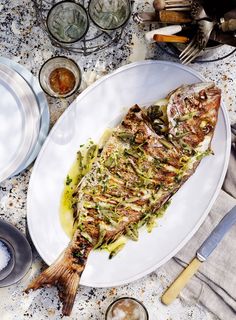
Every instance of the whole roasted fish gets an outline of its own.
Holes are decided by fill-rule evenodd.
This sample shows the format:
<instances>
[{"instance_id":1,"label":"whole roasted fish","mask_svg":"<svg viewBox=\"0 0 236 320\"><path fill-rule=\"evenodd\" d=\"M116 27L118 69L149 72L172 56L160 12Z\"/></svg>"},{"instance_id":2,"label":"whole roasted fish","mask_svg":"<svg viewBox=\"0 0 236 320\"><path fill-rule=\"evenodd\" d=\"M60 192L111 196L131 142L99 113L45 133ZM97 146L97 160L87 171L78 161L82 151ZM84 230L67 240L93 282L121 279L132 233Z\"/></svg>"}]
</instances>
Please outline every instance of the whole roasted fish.
<instances>
[{"instance_id":1,"label":"whole roasted fish","mask_svg":"<svg viewBox=\"0 0 236 320\"><path fill-rule=\"evenodd\" d=\"M70 315L78 288L81 275L85 267L87 258L91 250L114 242L122 235L129 235L135 237L135 230L145 224L151 225L167 202L194 171L202 158L211 152L210 145L217 119L221 93L219 89L212 83L200 83L183 86L170 93L164 102L142 110L137 104L130 109L120 125L116 128L102 150L98 151L98 156L91 166L91 170L83 177L78 186L75 194L76 200L76 212L75 216L76 230L72 239L68 246L58 259L35 279L29 286L27 290L53 285L57 286L63 306L62 314Z\"/></svg>"}]
</instances>

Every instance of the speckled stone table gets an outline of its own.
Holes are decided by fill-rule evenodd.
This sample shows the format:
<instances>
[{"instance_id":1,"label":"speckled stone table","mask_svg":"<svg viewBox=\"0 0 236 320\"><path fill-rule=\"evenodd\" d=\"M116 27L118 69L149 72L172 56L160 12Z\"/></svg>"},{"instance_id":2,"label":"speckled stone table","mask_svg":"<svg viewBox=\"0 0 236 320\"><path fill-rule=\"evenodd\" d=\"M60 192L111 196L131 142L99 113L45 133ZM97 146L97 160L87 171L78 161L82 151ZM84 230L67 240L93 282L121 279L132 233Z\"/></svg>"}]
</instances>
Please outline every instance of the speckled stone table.
<instances>
[{"instance_id":1,"label":"speckled stone table","mask_svg":"<svg viewBox=\"0 0 236 320\"><path fill-rule=\"evenodd\" d=\"M127 27L122 40L116 47L112 47L101 52L85 57L79 54L72 54L53 46L47 36L41 29L36 20L33 1L27 0L0 0L0 56L8 57L21 64L37 76L42 62L55 55L65 55L74 59L80 65L83 72L83 88L100 76L110 72L120 66L134 61L146 59L157 59L178 61L165 53L154 44L146 45L143 39L144 29L138 26L131 20ZM122 296L131 296L140 299L148 309L150 316L150 320L202 320L215 318L200 306L195 303L187 303L178 298L170 307L163 306L159 300L162 292L169 282L168 276L159 270L138 281L121 287L105 289L97 289L85 287L80 287L70 319L88 320L89 319L100 320L104 319L105 309L115 299ZM28 295L24 294L23 290L34 276L45 266L34 249L34 259L32 267L26 276L18 284L0 290L0 320L25 320L29 319L40 320L48 319L55 320L61 317L59 302L54 288L35 292ZM26 233L26 207L27 189L32 166L24 172L6 181L0 185L0 218L12 223L23 232ZM191 65L193 69L198 70L207 80L213 80L222 88L224 101L229 111L231 122L236 122L236 89L236 56L232 55L222 61L207 63L195 63ZM51 117L51 127L67 107L59 101L48 97ZM151 1L139 1L135 1L133 11L152 10ZM219 49L213 58L222 56L232 51L232 47L224 46ZM76 95L68 99L68 104L74 99Z\"/></svg>"}]
</instances>

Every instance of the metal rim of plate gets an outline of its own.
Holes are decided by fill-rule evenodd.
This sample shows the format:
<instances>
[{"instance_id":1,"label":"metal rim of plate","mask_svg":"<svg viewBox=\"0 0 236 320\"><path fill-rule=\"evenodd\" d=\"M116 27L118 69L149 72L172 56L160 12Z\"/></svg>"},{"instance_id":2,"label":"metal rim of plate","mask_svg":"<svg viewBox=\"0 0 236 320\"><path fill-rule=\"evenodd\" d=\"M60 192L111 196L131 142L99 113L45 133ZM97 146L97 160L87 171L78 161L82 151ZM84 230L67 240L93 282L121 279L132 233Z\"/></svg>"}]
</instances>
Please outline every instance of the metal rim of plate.
<instances>
[{"instance_id":1,"label":"metal rim of plate","mask_svg":"<svg viewBox=\"0 0 236 320\"><path fill-rule=\"evenodd\" d=\"M48 36L52 44L57 47L65 49L65 50L77 53L80 53L86 56L96 52L98 52L107 48L114 44L117 44L121 39L126 26L128 24L129 20L122 26L118 29L112 32L98 29L89 36L87 34L80 40L76 42L66 44L58 41L53 38L48 30L46 22L47 18L47 14L53 5L54 5L58 2L55 0L33 0L35 8L37 20L42 29ZM88 0L83 0L79 2L75 0L72 1L76 3L80 3L83 7L88 8ZM132 9L134 1L133 0L129 0L132 13ZM101 42L100 44L96 44L96 42Z\"/></svg>"},{"instance_id":2,"label":"metal rim of plate","mask_svg":"<svg viewBox=\"0 0 236 320\"><path fill-rule=\"evenodd\" d=\"M0 288L6 287L16 283L23 278L29 269L32 263L32 252L31 247L28 241L24 235L17 228L11 224L5 221L0 219L0 232L1 236L0 240L2 239L9 243L13 249L14 255L14 266L11 272L4 279L0 280Z\"/></svg>"},{"instance_id":3,"label":"metal rim of plate","mask_svg":"<svg viewBox=\"0 0 236 320\"><path fill-rule=\"evenodd\" d=\"M12 175L21 165L25 160L36 141L38 136L40 120L38 107L37 102L33 93L28 85L25 81L17 72L3 64L0 64L0 72L2 82L4 78L8 85L17 97L20 103L19 107L21 108L22 117L24 118L23 138L19 147L16 151L16 155L12 158L7 166L1 170L0 175L0 183Z\"/></svg>"},{"instance_id":4,"label":"metal rim of plate","mask_svg":"<svg viewBox=\"0 0 236 320\"><path fill-rule=\"evenodd\" d=\"M34 94L37 101L40 115L40 127L38 137L38 139L35 144L32 151L27 159L17 171L13 173L12 177L13 176L19 173L24 170L34 161L38 154L47 136L49 128L50 117L48 103L44 93L41 88L36 77L22 65L14 61L4 57L0 57L0 64L3 64L11 68L17 72L27 83L32 90Z\"/></svg>"}]
</instances>

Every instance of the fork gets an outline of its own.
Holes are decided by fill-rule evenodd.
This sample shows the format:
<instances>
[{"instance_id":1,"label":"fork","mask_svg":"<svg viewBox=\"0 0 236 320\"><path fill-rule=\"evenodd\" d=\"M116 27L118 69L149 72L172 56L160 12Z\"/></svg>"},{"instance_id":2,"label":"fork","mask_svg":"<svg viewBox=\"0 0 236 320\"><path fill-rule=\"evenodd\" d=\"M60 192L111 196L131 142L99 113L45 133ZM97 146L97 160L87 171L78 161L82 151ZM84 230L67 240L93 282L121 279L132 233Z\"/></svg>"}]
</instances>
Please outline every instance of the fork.
<instances>
[{"instance_id":1,"label":"fork","mask_svg":"<svg viewBox=\"0 0 236 320\"><path fill-rule=\"evenodd\" d=\"M197 21L203 19L209 19L209 18L206 13L202 5L199 0L193 0L191 3L190 13L193 19L193 20Z\"/></svg>"},{"instance_id":2,"label":"fork","mask_svg":"<svg viewBox=\"0 0 236 320\"><path fill-rule=\"evenodd\" d=\"M165 10L184 11L189 11L191 7L192 1L193 0L154 0L153 3L153 5L156 11Z\"/></svg>"},{"instance_id":3,"label":"fork","mask_svg":"<svg viewBox=\"0 0 236 320\"><path fill-rule=\"evenodd\" d=\"M206 20L201 20L197 22L198 28L196 34L188 45L181 53L179 57L182 63L186 65L190 63L205 49L211 33L214 27L215 23L215 22L210 21Z\"/></svg>"}]
</instances>

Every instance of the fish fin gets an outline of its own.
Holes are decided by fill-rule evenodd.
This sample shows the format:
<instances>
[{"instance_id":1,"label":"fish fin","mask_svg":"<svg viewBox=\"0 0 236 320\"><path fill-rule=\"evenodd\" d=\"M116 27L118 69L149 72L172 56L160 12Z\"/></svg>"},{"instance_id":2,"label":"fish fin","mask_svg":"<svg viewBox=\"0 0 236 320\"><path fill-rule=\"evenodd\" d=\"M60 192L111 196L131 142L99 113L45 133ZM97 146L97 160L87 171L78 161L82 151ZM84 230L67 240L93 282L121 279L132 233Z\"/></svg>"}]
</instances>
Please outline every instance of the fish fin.
<instances>
[{"instance_id":1,"label":"fish fin","mask_svg":"<svg viewBox=\"0 0 236 320\"><path fill-rule=\"evenodd\" d=\"M63 305L62 311L63 315L70 315L74 302L76 294L79 284L81 272L79 275L75 270L71 270L69 265L61 260L59 260L53 264L44 271L35 279L31 283L26 290L27 293L30 289L34 290L38 289L42 287L48 287L55 286L58 288L59 294L60 299Z\"/></svg>"},{"instance_id":2,"label":"fish fin","mask_svg":"<svg viewBox=\"0 0 236 320\"><path fill-rule=\"evenodd\" d=\"M80 236L80 240L82 240L83 248L87 248L83 252L83 256L79 255L77 258L74 254L75 252L79 252L81 241L75 245L72 239L71 243L61 256L50 266L45 270L37 277L30 284L25 291L27 294L31 289L36 290L43 287L47 287L56 286L58 290L60 299L63 305L62 314L68 317L71 313L79 284L81 275L85 267L88 255L92 248L91 244L88 243L87 240ZM77 239L78 241L78 234Z\"/></svg>"}]
</instances>

